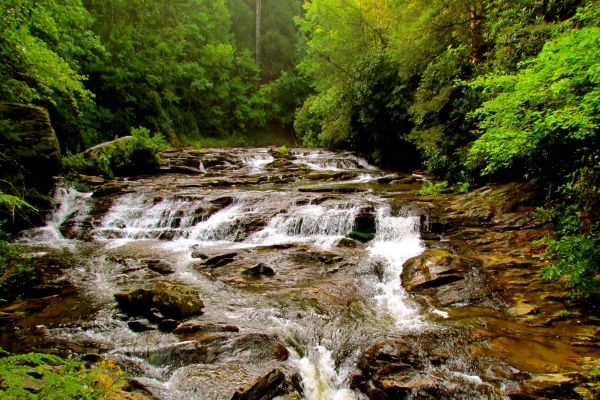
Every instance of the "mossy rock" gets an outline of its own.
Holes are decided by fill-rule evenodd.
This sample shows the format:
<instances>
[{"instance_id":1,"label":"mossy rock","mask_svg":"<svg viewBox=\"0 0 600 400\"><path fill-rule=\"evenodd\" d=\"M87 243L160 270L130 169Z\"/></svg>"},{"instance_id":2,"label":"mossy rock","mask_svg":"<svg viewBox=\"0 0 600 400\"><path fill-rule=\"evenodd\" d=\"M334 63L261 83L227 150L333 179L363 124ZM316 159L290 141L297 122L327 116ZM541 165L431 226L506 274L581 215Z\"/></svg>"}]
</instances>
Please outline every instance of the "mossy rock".
<instances>
[{"instance_id":1,"label":"mossy rock","mask_svg":"<svg viewBox=\"0 0 600 400\"><path fill-rule=\"evenodd\" d=\"M357 240L364 243L368 242L374 239L375 235L374 233L366 232L354 231L352 231L346 235L346 237Z\"/></svg>"}]
</instances>

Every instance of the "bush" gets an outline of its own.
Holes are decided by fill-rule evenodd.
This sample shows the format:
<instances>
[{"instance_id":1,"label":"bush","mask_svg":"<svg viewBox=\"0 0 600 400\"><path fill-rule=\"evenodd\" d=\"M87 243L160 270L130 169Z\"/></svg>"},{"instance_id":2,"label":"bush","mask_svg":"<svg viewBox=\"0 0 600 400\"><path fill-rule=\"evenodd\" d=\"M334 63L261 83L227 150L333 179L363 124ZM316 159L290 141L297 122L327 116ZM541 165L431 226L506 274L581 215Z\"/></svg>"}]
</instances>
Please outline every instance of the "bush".
<instances>
[{"instance_id":1,"label":"bush","mask_svg":"<svg viewBox=\"0 0 600 400\"><path fill-rule=\"evenodd\" d=\"M429 182L425 182L418 192L418 194L422 196L437 195L441 193L445 190L446 190L448 186L448 182L446 181L442 181L437 183Z\"/></svg>"},{"instance_id":2,"label":"bush","mask_svg":"<svg viewBox=\"0 0 600 400\"><path fill-rule=\"evenodd\" d=\"M140 127L131 129L132 138L107 147L98 155L97 164L97 169L104 175L110 177L117 175L130 175L148 173L154 172L160 166L160 152L166 148L166 141L162 135L158 134L153 134L146 128Z\"/></svg>"},{"instance_id":3,"label":"bush","mask_svg":"<svg viewBox=\"0 0 600 400\"><path fill-rule=\"evenodd\" d=\"M591 296L597 292L598 283L596 277L600 270L600 236L584 235L570 235L561 237L557 240L551 240L547 241L547 247L544 257L553 260L553 264L543 270L543 279L554 279L564 275L568 277L568 286L571 290L573 295L580 293L586 298Z\"/></svg>"}]
</instances>

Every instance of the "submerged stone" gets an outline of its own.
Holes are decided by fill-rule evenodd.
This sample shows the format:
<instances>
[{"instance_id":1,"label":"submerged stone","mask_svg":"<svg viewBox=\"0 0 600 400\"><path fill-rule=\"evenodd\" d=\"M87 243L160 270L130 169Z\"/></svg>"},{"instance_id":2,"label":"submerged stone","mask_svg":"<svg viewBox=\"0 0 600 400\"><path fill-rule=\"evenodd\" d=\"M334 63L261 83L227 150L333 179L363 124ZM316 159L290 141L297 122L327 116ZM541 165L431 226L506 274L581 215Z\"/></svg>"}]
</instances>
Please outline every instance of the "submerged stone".
<instances>
[{"instance_id":1,"label":"submerged stone","mask_svg":"<svg viewBox=\"0 0 600 400\"><path fill-rule=\"evenodd\" d=\"M245 276L252 277L257 277L266 276L270 277L275 275L275 271L272 268L261 263L260 263L255 266L251 268L246 269L241 273Z\"/></svg>"}]
</instances>

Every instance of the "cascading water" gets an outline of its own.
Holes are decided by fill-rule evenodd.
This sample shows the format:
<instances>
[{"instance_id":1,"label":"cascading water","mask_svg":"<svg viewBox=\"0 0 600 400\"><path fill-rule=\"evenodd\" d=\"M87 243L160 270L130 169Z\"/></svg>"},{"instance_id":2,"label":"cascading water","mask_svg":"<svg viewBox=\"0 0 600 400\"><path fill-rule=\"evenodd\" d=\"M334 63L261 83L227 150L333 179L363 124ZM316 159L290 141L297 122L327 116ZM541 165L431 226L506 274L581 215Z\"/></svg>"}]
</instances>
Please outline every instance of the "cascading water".
<instances>
[{"instance_id":1,"label":"cascading water","mask_svg":"<svg viewBox=\"0 0 600 400\"><path fill-rule=\"evenodd\" d=\"M393 216L388 205L378 208L377 215L377 234L368 249L371 256L380 260L384 266L381 271L380 281L376 285L376 294L375 299L380 310L386 312L393 317L397 325L406 328L422 325L422 319L417 308L409 301L408 296L401 284L400 276L402 272L402 266L408 259L421 253L424 249L419 237L419 228L420 220L418 216Z\"/></svg>"},{"instance_id":2,"label":"cascading water","mask_svg":"<svg viewBox=\"0 0 600 400\"><path fill-rule=\"evenodd\" d=\"M403 290L399 278L403 262L424 250L419 238L419 218L408 215L393 215L385 199L372 194L302 194L294 188L307 183L302 181L266 190L246 190L229 187L189 189L202 184L204 178L191 176L172 179L151 178L136 183L136 189L114 198L109 210L93 227L93 256L86 255L80 266L67 274L68 279L83 290L87 302L97 309L94 319L79 327L46 327L47 336L100 349L130 371L155 397L167 399L221 399L231 396L231 391L276 366L300 375L302 396L309 400L357 400L365 396L350 388L357 358L371 339L394 331L422 326L424 319ZM207 326L200 337L164 333L151 326L144 332L131 331L132 322L116 308L111 293L123 288L148 285L161 279L199 288L206 307L202 316L192 318L188 323ZM296 163L319 169L356 171L355 185L372 181L373 167L353 155L339 155L323 151L292 152ZM375 210L377 234L371 244L345 248L335 245L354 228L357 216L366 209ZM63 201L49 224L55 233L67 219L86 214L90 195L67 190L60 195L72 200ZM264 150L251 154L244 154L222 168L243 164L258 175L273 157ZM202 266L202 260L190 257L193 251L206 253L208 257L227 251L233 254L231 263L217 268ZM264 352L266 337L282 342L290 351L287 361L274 360ZM272 279L245 275L243 271L260 263L270 265L275 272ZM172 266L170 274L163 277L147 268L153 258ZM365 279L358 271L363 264L380 263L380 269ZM379 322L392 318L391 325Z\"/></svg>"},{"instance_id":3,"label":"cascading water","mask_svg":"<svg viewBox=\"0 0 600 400\"><path fill-rule=\"evenodd\" d=\"M68 220L73 226L75 231L79 229L79 226L89 213L90 207L90 199L93 193L83 193L69 187L58 186L55 191L53 201L55 207L46 222L46 226L36 229L25 231L21 236L22 243L43 244L51 247L62 246L66 246L70 244L65 238L60 229Z\"/></svg>"}]
</instances>

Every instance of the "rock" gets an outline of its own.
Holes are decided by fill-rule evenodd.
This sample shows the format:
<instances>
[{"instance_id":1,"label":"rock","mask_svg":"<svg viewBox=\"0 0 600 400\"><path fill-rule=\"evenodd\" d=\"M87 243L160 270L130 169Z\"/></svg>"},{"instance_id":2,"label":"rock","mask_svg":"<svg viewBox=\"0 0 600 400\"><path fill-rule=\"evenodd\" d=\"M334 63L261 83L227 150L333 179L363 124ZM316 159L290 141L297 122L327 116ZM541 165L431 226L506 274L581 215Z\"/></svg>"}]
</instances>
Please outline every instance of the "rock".
<instances>
[{"instance_id":1,"label":"rock","mask_svg":"<svg viewBox=\"0 0 600 400\"><path fill-rule=\"evenodd\" d=\"M158 329L163 332L171 332L174 330L178 327L178 322L172 319L165 319L161 321L160 321L158 325Z\"/></svg>"},{"instance_id":2,"label":"rock","mask_svg":"<svg viewBox=\"0 0 600 400\"><path fill-rule=\"evenodd\" d=\"M164 172L182 174L194 175L195 174L201 174L205 172L200 169L193 167L182 165L174 165L167 168L162 171Z\"/></svg>"},{"instance_id":3,"label":"rock","mask_svg":"<svg viewBox=\"0 0 600 400\"><path fill-rule=\"evenodd\" d=\"M373 239L374 239L375 235L374 233L368 233L357 231L353 231L347 234L348 238L352 239L365 243Z\"/></svg>"},{"instance_id":4,"label":"rock","mask_svg":"<svg viewBox=\"0 0 600 400\"><path fill-rule=\"evenodd\" d=\"M203 324L195 322L188 322L180 325L175 329L173 331L174 334L184 335L189 334L204 333L227 332L239 332L239 327L235 326L227 325L222 326L213 324Z\"/></svg>"},{"instance_id":5,"label":"rock","mask_svg":"<svg viewBox=\"0 0 600 400\"><path fill-rule=\"evenodd\" d=\"M285 375L278 369L272 369L270 372L250 383L244 387L237 390L232 397L231 400L268 400L273 398L284 391Z\"/></svg>"},{"instance_id":6,"label":"rock","mask_svg":"<svg viewBox=\"0 0 600 400\"><path fill-rule=\"evenodd\" d=\"M202 252L198 250L193 250L191 254L191 258L197 259L204 260L208 259L208 256Z\"/></svg>"},{"instance_id":7,"label":"rock","mask_svg":"<svg viewBox=\"0 0 600 400\"><path fill-rule=\"evenodd\" d=\"M129 321L128 326L132 331L137 332L143 332L153 330L157 329L156 328L152 326L150 322L147 320L140 319L140 320Z\"/></svg>"},{"instance_id":8,"label":"rock","mask_svg":"<svg viewBox=\"0 0 600 400\"><path fill-rule=\"evenodd\" d=\"M356 248L360 246L360 242L354 239L352 239L348 237L344 237L339 240L338 241L335 246L337 247L344 248Z\"/></svg>"},{"instance_id":9,"label":"rock","mask_svg":"<svg viewBox=\"0 0 600 400\"><path fill-rule=\"evenodd\" d=\"M404 263L401 277L402 283L406 290L410 292L420 289L436 287L451 283L465 278L465 274L478 265L475 261L464 257L456 256L447 250L441 249L428 249L420 255L412 258Z\"/></svg>"},{"instance_id":10,"label":"rock","mask_svg":"<svg viewBox=\"0 0 600 400\"><path fill-rule=\"evenodd\" d=\"M148 261L147 262L147 267L151 270L156 272L162 275L166 275L174 273L175 271L172 266L171 266L167 263L161 260L150 260Z\"/></svg>"},{"instance_id":11,"label":"rock","mask_svg":"<svg viewBox=\"0 0 600 400\"><path fill-rule=\"evenodd\" d=\"M59 175L62 165L59 141L51 125L48 113L44 108L29 105L0 103L0 146L2 150L2 160L0 160L0 191L7 194L18 195L13 188L28 188L24 199L41 210L49 210L51 203L51 197L55 184L55 176ZM31 215L31 223L43 223L44 213L36 213ZM21 221L17 220L8 225L9 228L17 230L24 227ZM0 219L10 219L9 215L0 214Z\"/></svg>"},{"instance_id":12,"label":"rock","mask_svg":"<svg viewBox=\"0 0 600 400\"><path fill-rule=\"evenodd\" d=\"M98 176L79 174L77 179L83 183L90 185L101 185L107 182L106 181L105 179L99 176Z\"/></svg>"},{"instance_id":13,"label":"rock","mask_svg":"<svg viewBox=\"0 0 600 400\"><path fill-rule=\"evenodd\" d=\"M165 317L176 319L181 319L201 314L204 306L197 289L192 288L181 285L164 282L157 282L152 289L152 296L151 301L154 306L158 308Z\"/></svg>"},{"instance_id":14,"label":"rock","mask_svg":"<svg viewBox=\"0 0 600 400\"><path fill-rule=\"evenodd\" d=\"M121 308L130 315L142 315L151 316L153 307L157 309L167 318L171 318L177 320L201 314L204 306L200 298L198 290L181 285L165 282L157 282L152 289L136 288L131 288L123 290L114 294L115 299Z\"/></svg>"},{"instance_id":15,"label":"rock","mask_svg":"<svg viewBox=\"0 0 600 400\"><path fill-rule=\"evenodd\" d=\"M230 252L212 256L206 259L203 264L204 266L212 268L217 268L225 265L230 263L234 261L234 257L237 256L237 252Z\"/></svg>"},{"instance_id":16,"label":"rock","mask_svg":"<svg viewBox=\"0 0 600 400\"><path fill-rule=\"evenodd\" d=\"M105 197L120 193L124 189L125 185L120 183L115 182L111 182L101 186L96 189L92 195L92 197L97 198Z\"/></svg>"},{"instance_id":17,"label":"rock","mask_svg":"<svg viewBox=\"0 0 600 400\"><path fill-rule=\"evenodd\" d=\"M149 313L151 306L153 292L150 290L142 288L130 288L128 289L122 290L113 294L120 308L130 315L143 315Z\"/></svg>"},{"instance_id":18,"label":"rock","mask_svg":"<svg viewBox=\"0 0 600 400\"><path fill-rule=\"evenodd\" d=\"M254 277L268 276L270 277L275 275L275 271L272 268L265 265L261 263L260 263L255 266L251 268L246 269L241 273L245 276Z\"/></svg>"},{"instance_id":19,"label":"rock","mask_svg":"<svg viewBox=\"0 0 600 400\"><path fill-rule=\"evenodd\" d=\"M376 233L376 218L374 209L371 207L361 210L355 217L353 230L356 231L366 233Z\"/></svg>"}]
</instances>

